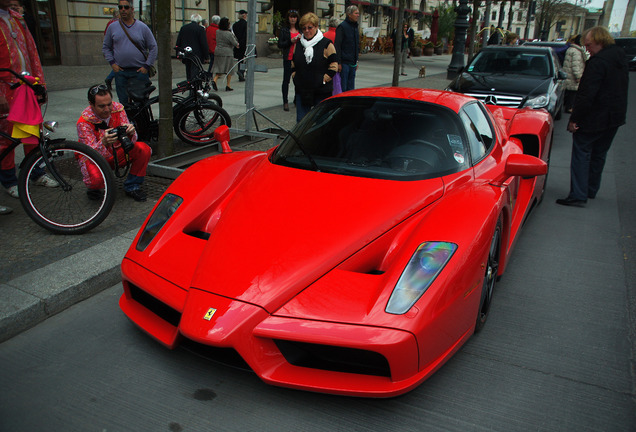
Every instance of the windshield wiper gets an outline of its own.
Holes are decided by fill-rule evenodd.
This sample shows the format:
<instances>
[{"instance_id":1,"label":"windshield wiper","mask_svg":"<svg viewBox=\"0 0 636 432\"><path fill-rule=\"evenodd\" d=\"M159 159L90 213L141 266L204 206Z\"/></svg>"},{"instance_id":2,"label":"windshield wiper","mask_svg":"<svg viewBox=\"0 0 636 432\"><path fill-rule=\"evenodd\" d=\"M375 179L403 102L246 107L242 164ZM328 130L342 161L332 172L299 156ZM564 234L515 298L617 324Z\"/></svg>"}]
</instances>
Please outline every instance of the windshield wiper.
<instances>
[{"instance_id":1,"label":"windshield wiper","mask_svg":"<svg viewBox=\"0 0 636 432\"><path fill-rule=\"evenodd\" d=\"M287 131L288 135L294 140L304 155L306 156L310 163L312 167L315 171L320 172L320 170L317 164L312 156L304 146L298 137L295 136L291 131Z\"/></svg>"}]
</instances>

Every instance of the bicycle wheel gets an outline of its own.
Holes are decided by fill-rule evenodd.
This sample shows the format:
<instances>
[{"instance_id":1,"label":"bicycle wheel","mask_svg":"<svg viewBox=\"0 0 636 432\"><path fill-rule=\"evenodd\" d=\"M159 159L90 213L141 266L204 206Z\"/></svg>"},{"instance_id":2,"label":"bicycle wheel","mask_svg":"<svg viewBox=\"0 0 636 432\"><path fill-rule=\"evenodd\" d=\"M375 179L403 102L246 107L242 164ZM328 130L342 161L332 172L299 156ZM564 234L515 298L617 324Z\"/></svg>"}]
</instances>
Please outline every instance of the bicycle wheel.
<instances>
[{"instance_id":1,"label":"bicycle wheel","mask_svg":"<svg viewBox=\"0 0 636 432\"><path fill-rule=\"evenodd\" d=\"M218 126L225 125L231 128L231 119L228 113L222 108L216 104L211 102L207 102L201 105L192 105L181 109L175 117L173 125L176 135L183 141L196 146L205 145L216 142L214 139L214 131Z\"/></svg>"},{"instance_id":2,"label":"bicycle wheel","mask_svg":"<svg viewBox=\"0 0 636 432\"><path fill-rule=\"evenodd\" d=\"M50 144L47 155L52 171L47 164L39 149L30 153L21 167L18 182L20 200L27 214L39 225L56 234L80 234L88 231L99 225L109 215L115 200L115 183L114 176L106 160L95 150L83 144L67 141ZM54 179L53 169L64 182L55 188L40 186L34 180L45 174Z\"/></svg>"}]
</instances>

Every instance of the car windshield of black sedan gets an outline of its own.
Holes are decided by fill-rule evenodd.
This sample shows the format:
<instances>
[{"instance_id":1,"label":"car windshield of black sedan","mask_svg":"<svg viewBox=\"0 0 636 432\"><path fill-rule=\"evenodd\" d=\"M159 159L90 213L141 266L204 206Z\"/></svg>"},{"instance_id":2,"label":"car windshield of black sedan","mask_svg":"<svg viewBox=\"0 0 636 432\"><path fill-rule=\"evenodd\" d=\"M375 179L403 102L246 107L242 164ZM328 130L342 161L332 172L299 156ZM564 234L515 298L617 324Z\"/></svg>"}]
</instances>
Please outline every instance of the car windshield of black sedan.
<instances>
[{"instance_id":1,"label":"car windshield of black sedan","mask_svg":"<svg viewBox=\"0 0 636 432\"><path fill-rule=\"evenodd\" d=\"M272 160L274 164L309 170L362 177L398 180L418 180L437 177L459 171L468 167L469 156L465 132L457 114L449 109L435 104L398 99L365 97L332 98L319 104L298 124L273 155Z\"/></svg>"},{"instance_id":2,"label":"car windshield of black sedan","mask_svg":"<svg viewBox=\"0 0 636 432\"><path fill-rule=\"evenodd\" d=\"M546 53L534 50L510 49L495 49L493 50L485 50L479 53L466 69L468 73L507 74L516 74L536 76L551 76L550 59Z\"/></svg>"}]
</instances>

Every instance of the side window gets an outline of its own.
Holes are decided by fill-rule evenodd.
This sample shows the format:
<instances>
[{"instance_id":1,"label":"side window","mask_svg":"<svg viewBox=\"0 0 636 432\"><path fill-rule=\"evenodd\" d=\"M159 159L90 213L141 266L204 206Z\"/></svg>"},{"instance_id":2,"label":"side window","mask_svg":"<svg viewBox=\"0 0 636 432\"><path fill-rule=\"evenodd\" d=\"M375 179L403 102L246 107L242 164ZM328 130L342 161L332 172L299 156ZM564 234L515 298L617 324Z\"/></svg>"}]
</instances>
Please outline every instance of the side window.
<instances>
[{"instance_id":1,"label":"side window","mask_svg":"<svg viewBox=\"0 0 636 432\"><path fill-rule=\"evenodd\" d=\"M561 64L558 58L558 57L554 51L552 51L551 54L552 63L553 75L556 76L557 76L558 72L561 68Z\"/></svg>"},{"instance_id":2,"label":"side window","mask_svg":"<svg viewBox=\"0 0 636 432\"><path fill-rule=\"evenodd\" d=\"M465 106L460 113L460 117L465 126L469 141L471 155L471 159L473 164L482 159L487 154L494 143L495 137L493 130L482 106L477 103L472 103Z\"/></svg>"}]
</instances>

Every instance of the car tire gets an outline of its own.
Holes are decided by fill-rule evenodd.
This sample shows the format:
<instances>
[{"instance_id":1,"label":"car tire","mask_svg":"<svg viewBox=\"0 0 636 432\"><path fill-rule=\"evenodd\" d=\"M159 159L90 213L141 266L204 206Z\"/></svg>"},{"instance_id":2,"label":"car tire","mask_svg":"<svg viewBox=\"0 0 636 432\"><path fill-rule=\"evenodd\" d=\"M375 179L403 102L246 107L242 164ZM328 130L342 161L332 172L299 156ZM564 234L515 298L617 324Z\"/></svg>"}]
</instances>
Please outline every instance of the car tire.
<instances>
[{"instance_id":1,"label":"car tire","mask_svg":"<svg viewBox=\"0 0 636 432\"><path fill-rule=\"evenodd\" d=\"M499 265L501 246L501 230L502 224L500 218L496 225L495 230L491 239L482 287L480 302L476 320L475 333L478 333L484 326L488 317L495 287L498 276L497 276Z\"/></svg>"}]
</instances>

